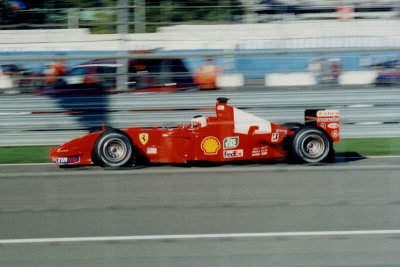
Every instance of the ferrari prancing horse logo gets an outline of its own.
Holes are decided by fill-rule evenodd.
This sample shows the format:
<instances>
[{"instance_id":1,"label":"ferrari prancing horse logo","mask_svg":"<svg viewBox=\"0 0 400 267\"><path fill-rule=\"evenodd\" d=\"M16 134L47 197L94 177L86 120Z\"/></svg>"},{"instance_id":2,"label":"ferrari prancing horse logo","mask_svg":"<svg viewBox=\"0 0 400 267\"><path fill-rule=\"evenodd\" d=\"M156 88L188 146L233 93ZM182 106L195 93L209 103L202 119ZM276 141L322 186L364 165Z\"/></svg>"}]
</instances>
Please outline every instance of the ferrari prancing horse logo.
<instances>
[{"instance_id":1,"label":"ferrari prancing horse logo","mask_svg":"<svg viewBox=\"0 0 400 267\"><path fill-rule=\"evenodd\" d=\"M144 145L148 142L149 138L149 137L148 133L139 133L139 139L142 145Z\"/></svg>"}]
</instances>

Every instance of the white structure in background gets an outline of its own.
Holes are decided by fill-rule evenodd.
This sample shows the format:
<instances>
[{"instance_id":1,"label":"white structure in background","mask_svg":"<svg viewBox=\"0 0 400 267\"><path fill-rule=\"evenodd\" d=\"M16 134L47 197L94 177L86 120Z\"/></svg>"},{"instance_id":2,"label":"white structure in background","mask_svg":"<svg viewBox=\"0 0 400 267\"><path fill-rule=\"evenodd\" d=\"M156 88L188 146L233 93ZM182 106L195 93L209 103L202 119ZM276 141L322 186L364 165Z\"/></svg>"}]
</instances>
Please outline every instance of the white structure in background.
<instances>
[{"instance_id":1,"label":"white structure in background","mask_svg":"<svg viewBox=\"0 0 400 267\"><path fill-rule=\"evenodd\" d=\"M285 87L310 86L314 86L318 84L315 78L312 74L304 72L298 72L296 73L273 73L265 75L265 86L270 87ZM373 84L375 80L377 73L376 71L345 71L339 77L338 85L366 85Z\"/></svg>"},{"instance_id":2,"label":"white structure in background","mask_svg":"<svg viewBox=\"0 0 400 267\"><path fill-rule=\"evenodd\" d=\"M344 21L334 20L306 21L281 21L264 24L193 25L180 25L161 27L154 33L127 34L125 45L127 50L161 49L166 50L193 50L216 49L226 50L247 49L280 49L358 47L400 47L400 20L352 20ZM0 31L0 52L37 51L68 51L103 50L118 51L120 47L120 36L116 34L104 34L96 35L92 34L86 29L60 29L58 30L10 30ZM315 79L308 73L285 74L277 73L266 76L265 81L266 86L309 85L315 84ZM375 77L373 72L365 73L355 73L343 73L339 80L339 84L352 84L371 83L371 77ZM220 87L244 85L243 76L235 73L226 73L217 79ZM13 87L8 78L3 75L0 79L0 88L8 88Z\"/></svg>"},{"instance_id":3,"label":"white structure in background","mask_svg":"<svg viewBox=\"0 0 400 267\"><path fill-rule=\"evenodd\" d=\"M236 87L243 86L244 84L244 78L242 74L234 73L222 73L218 75L217 79L216 84L218 88L223 87Z\"/></svg>"},{"instance_id":4,"label":"white structure in background","mask_svg":"<svg viewBox=\"0 0 400 267\"><path fill-rule=\"evenodd\" d=\"M282 86L311 86L316 85L316 80L314 76L310 73L304 72L297 72L295 73L275 73L267 74L265 77L265 86L275 87Z\"/></svg>"},{"instance_id":5,"label":"white structure in background","mask_svg":"<svg viewBox=\"0 0 400 267\"><path fill-rule=\"evenodd\" d=\"M0 67L0 90L2 91L4 90L13 88L13 81L10 75L4 73L1 66ZM1 91L0 93L2 93Z\"/></svg>"},{"instance_id":6,"label":"white structure in background","mask_svg":"<svg viewBox=\"0 0 400 267\"><path fill-rule=\"evenodd\" d=\"M166 50L221 49L281 49L314 48L357 47L365 47L400 46L400 20L355 20L349 21L327 20L315 21L282 21L263 24L190 25L179 25L164 27L160 27L156 33L126 34L126 47L130 50L139 50L160 48ZM86 29L61 29L57 30L8 30L0 31L0 51L73 51L96 50L118 50L120 46L120 36L116 34L92 34Z\"/></svg>"},{"instance_id":7,"label":"white structure in background","mask_svg":"<svg viewBox=\"0 0 400 267\"><path fill-rule=\"evenodd\" d=\"M377 71L347 71L349 72L344 72L339 78L339 84L342 85L364 85L373 84L377 75Z\"/></svg>"}]
</instances>

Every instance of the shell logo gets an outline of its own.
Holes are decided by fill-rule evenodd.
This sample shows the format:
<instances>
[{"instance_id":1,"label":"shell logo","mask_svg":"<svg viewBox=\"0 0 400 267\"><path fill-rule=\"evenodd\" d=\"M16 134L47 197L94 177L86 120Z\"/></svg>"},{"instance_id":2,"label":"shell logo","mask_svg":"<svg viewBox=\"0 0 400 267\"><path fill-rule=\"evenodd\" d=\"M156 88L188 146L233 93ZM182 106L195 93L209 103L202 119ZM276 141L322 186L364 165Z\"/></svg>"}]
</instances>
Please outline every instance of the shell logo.
<instances>
[{"instance_id":1,"label":"shell logo","mask_svg":"<svg viewBox=\"0 0 400 267\"><path fill-rule=\"evenodd\" d=\"M205 155L213 155L217 154L221 146L219 141L216 137L212 136L207 136L209 137L204 138L201 143L201 147Z\"/></svg>"}]
</instances>

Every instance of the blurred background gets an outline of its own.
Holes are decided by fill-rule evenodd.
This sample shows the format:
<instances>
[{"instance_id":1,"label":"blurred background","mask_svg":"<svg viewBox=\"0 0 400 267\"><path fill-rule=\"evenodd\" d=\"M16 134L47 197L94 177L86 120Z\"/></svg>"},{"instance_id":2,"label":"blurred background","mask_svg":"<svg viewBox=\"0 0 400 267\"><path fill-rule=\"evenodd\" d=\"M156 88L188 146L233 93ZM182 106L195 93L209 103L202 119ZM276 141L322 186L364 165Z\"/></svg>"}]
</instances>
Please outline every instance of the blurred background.
<instances>
[{"instance_id":1,"label":"blurred background","mask_svg":"<svg viewBox=\"0 0 400 267\"><path fill-rule=\"evenodd\" d=\"M1 145L59 144L70 137L104 124L122 127L138 124L146 126L183 123L201 108L211 106L216 96L228 96L234 99L232 103L275 121L302 120L302 109L310 107L333 107L343 109L344 137L375 137L369 125L379 124L383 127L377 136L395 136L399 134L396 90L400 83L400 31L400 2L392 0L220 0L216 1L198 0L185 1L121 0L58 1L0 0L0 125Z\"/></svg>"},{"instance_id":2,"label":"blurred background","mask_svg":"<svg viewBox=\"0 0 400 267\"><path fill-rule=\"evenodd\" d=\"M45 0L0 0L0 266L174 266L366 266L399 266L400 228L399 164L400 144L400 0ZM150 168L137 167L121 170L86 167L59 169L53 164L29 164L49 162L49 148L107 125L117 128L136 126L151 127L156 126L175 127L179 124L188 124L193 116L214 114L216 97L226 97L233 106L276 123L304 122L304 109L340 109L341 141L335 144L336 163L300 166L296 164L253 164L210 167L155 166Z\"/></svg>"}]
</instances>

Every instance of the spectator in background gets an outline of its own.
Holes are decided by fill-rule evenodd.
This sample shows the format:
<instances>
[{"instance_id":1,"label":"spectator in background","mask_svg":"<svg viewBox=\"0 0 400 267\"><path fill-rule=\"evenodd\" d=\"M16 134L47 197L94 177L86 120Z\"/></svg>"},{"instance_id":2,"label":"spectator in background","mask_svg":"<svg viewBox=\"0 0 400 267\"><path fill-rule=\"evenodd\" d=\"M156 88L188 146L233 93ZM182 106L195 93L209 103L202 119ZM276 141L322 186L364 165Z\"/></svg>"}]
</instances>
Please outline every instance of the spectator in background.
<instances>
[{"instance_id":1,"label":"spectator in background","mask_svg":"<svg viewBox=\"0 0 400 267\"><path fill-rule=\"evenodd\" d=\"M200 86L200 88L204 90L217 89L217 79L218 75L220 72L220 67L215 66L214 63L214 59L210 57L209 57L205 59L205 64L198 69L196 71L193 78L194 78L194 82Z\"/></svg>"},{"instance_id":2,"label":"spectator in background","mask_svg":"<svg viewBox=\"0 0 400 267\"><path fill-rule=\"evenodd\" d=\"M50 65L48 69L47 68L44 74L45 74L45 81L47 85L52 85L57 86L57 83L61 83L62 81L62 76L64 76L67 72L65 66L65 61L63 60L58 60L56 61Z\"/></svg>"},{"instance_id":3,"label":"spectator in background","mask_svg":"<svg viewBox=\"0 0 400 267\"><path fill-rule=\"evenodd\" d=\"M308 66L308 70L314 78L317 85L321 83L322 83L323 77L323 68L324 70L323 62L322 58L315 58L317 59L313 59Z\"/></svg>"},{"instance_id":4,"label":"spectator in background","mask_svg":"<svg viewBox=\"0 0 400 267\"><path fill-rule=\"evenodd\" d=\"M331 83L334 84L338 84L340 75L341 75L342 69L341 65L340 60L339 58L334 58L329 60L330 73Z\"/></svg>"},{"instance_id":5,"label":"spectator in background","mask_svg":"<svg viewBox=\"0 0 400 267\"><path fill-rule=\"evenodd\" d=\"M93 84L99 82L99 81L96 75L97 73L96 74L96 69L92 67L88 69L87 73L84 78L83 81L83 83L88 84Z\"/></svg>"}]
</instances>

